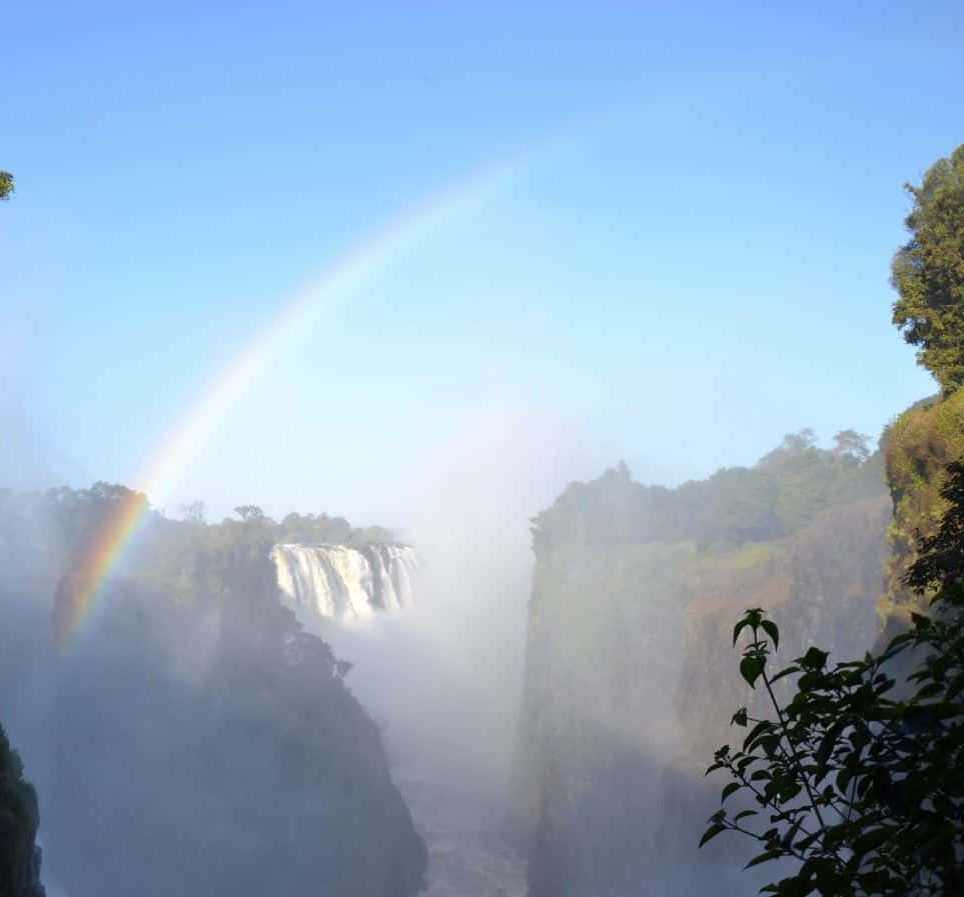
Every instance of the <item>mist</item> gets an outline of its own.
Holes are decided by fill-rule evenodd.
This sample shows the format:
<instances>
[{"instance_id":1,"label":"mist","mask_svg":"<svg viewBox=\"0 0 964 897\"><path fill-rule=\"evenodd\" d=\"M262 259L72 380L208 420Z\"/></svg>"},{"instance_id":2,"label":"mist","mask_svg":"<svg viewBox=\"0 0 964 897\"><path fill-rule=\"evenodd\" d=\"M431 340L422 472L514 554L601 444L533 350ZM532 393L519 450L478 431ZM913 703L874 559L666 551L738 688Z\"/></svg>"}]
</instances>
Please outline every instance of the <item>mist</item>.
<instances>
[{"instance_id":1,"label":"mist","mask_svg":"<svg viewBox=\"0 0 964 897\"><path fill-rule=\"evenodd\" d=\"M937 719L905 726L918 654L884 647L899 633L926 644L930 607L964 582L960 534L964 448L964 157L959 118L964 12L952 4L881 7L872 17L833 4L741 10L696 3L545 6L255 3L137 7L16 5L4 14L0 80L0 891L3 897L737 897L788 876L783 892L875 891L855 879L885 860L917 887L918 859L949 894L963 890L964 829L933 808L964 806L964 793L917 795L913 774L933 763L946 719L964 720L963 692L946 689ZM838 684L790 738L787 707L813 684L809 663ZM862 710L840 703L853 682L891 660L901 668ZM747 766L706 767L776 725ZM771 680L763 672L803 657L798 669Z\"/></svg>"},{"instance_id":2,"label":"mist","mask_svg":"<svg viewBox=\"0 0 964 897\"><path fill-rule=\"evenodd\" d=\"M462 415L430 464L416 470L391 498L398 510L387 519L406 520L398 535L417 550L421 566L415 578L415 604L400 614L369 618L355 625L317 621L314 630L354 665L347 682L381 727L396 777L431 851L428 894L524 894L525 875L521 844L509 836L508 794L517 745L524 662L527 609L533 570L529 517L571 477L590 466L595 449L587 437L558 415L519 404L490 402Z\"/></svg>"},{"instance_id":3,"label":"mist","mask_svg":"<svg viewBox=\"0 0 964 897\"><path fill-rule=\"evenodd\" d=\"M353 667L343 681L380 729L389 768L429 849L427 894L525 894L524 846L510 834L508 797L517 744L529 597L533 564L528 517L570 477L593 463L591 443L564 418L526 406L491 403L465 414L434 460L396 490L394 520L408 517L396 536L417 549L419 560L412 607L356 622L317 619L307 626ZM63 517L63 501L99 519L94 491L53 500L50 493L10 493L2 529L5 538L3 654L12 669L2 680L17 687L0 689L0 717L30 762L30 775L40 791L47 893L82 893L107 870L116 881L138 873L118 858L109 861L89 843L65 863L62 832L80 823L84 806L98 803L98 792L152 805L156 838L181 816L182 790L194 776L165 733L175 718L197 745L226 737L218 724L202 715L239 630L259 625L268 609L241 611L243 622L228 620L240 612L205 597L196 570L180 600L196 606L184 617L157 586L175 572L182 539L193 540L210 527L153 515L115 573L96 615L65 655L58 650L54 629L58 598L84 553L84 540L97 532ZM201 833L192 824L182 836L219 853L238 851L246 837L223 819ZM188 862L192 878L216 889L198 846ZM221 580L238 600L251 586L240 587L231 572L241 561L233 554ZM269 816L297 812L276 795L260 809ZM126 630L139 615L149 629ZM249 559L252 571L264 566L267 556ZM243 526L227 525L237 539Z\"/></svg>"}]
</instances>

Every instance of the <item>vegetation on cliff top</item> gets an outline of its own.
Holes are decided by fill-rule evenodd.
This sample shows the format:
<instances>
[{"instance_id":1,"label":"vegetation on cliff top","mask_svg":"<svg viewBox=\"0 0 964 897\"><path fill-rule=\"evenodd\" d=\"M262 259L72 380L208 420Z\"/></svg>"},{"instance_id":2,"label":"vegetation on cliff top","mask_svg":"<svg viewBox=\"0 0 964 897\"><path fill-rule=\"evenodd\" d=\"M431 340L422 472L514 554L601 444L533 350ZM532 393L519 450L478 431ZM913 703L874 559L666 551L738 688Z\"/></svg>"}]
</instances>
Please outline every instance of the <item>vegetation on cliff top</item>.
<instances>
[{"instance_id":1,"label":"vegetation on cliff top","mask_svg":"<svg viewBox=\"0 0 964 897\"><path fill-rule=\"evenodd\" d=\"M811 429L790 435L752 467L723 468L705 480L688 482L675 489L658 486L643 486L632 481L628 468L622 463L591 483L572 483L550 508L532 519L533 544L537 554L568 543L613 545L658 542L693 542L701 549L729 550L747 543L777 540L802 530L826 510L883 493L882 457L879 451L871 452L868 438L848 429L837 434L830 449L819 448Z\"/></svg>"}]
</instances>

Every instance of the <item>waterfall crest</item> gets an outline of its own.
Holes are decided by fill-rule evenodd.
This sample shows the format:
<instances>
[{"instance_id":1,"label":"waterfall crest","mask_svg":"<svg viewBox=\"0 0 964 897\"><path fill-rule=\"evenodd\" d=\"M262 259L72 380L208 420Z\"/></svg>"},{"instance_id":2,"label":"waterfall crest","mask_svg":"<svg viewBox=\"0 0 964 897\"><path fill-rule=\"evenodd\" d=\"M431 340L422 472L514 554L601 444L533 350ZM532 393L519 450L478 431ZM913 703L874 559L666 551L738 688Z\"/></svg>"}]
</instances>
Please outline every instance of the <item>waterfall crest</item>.
<instances>
[{"instance_id":1,"label":"waterfall crest","mask_svg":"<svg viewBox=\"0 0 964 897\"><path fill-rule=\"evenodd\" d=\"M306 626L319 618L328 618L349 620L365 618L379 612L398 612L413 602L413 575L418 566L418 558L412 546L396 544L372 544L353 546L334 544L288 544L277 544L270 554L276 567L278 586L284 602Z\"/></svg>"}]
</instances>

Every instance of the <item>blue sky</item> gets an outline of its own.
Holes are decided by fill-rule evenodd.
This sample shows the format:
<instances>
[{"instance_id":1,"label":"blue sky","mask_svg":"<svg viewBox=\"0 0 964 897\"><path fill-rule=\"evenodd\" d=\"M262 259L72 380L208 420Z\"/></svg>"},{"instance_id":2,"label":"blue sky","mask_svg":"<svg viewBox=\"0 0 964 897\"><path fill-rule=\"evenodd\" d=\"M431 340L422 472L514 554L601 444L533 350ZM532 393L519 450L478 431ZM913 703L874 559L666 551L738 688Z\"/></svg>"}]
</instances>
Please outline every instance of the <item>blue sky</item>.
<instances>
[{"instance_id":1,"label":"blue sky","mask_svg":"<svg viewBox=\"0 0 964 897\"><path fill-rule=\"evenodd\" d=\"M850 5L655 4L308 4L75 4L19 3L6 12L0 70L0 166L17 175L17 195L0 210L0 366L7 447L0 457L8 481L132 482L206 384L278 318L296 290L390 223L488 165L528 151L527 166L485 207L421 241L295 342L192 453L166 506L197 496L219 514L238 503L256 502L272 512L326 510L358 519L400 521L437 469L459 457L462 477L495 455L513 472L503 483L537 482L533 503L623 457L643 480L672 483L754 460L789 431L812 426L823 439L849 425L876 436L886 421L933 387L891 325L888 267L908 204L900 186L964 140L964 11L958 3Z\"/></svg>"}]
</instances>

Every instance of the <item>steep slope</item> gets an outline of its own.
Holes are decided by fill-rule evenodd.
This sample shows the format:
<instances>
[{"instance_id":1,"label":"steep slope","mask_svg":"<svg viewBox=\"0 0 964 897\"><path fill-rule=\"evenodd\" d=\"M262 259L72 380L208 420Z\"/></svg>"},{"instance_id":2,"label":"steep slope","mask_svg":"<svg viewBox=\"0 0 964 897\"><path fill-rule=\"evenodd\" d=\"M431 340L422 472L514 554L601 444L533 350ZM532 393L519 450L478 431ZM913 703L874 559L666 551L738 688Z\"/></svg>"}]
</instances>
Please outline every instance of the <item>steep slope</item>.
<instances>
[{"instance_id":1,"label":"steep slope","mask_svg":"<svg viewBox=\"0 0 964 897\"><path fill-rule=\"evenodd\" d=\"M887 553L885 534L890 515L879 453L871 456L848 436L833 452L814 448L808 434L797 434L753 468L724 470L706 481L668 490L637 485L622 466L589 484L573 484L553 507L534 518L535 574L529 621L527 665L514 796L515 820L530 846L529 897L602 897L640 893L687 894L710 888L727 894L728 862L721 847L694 860L696 838L716 796L701 781L707 758L725 735L728 717L747 695L736 673L728 638L735 615L749 605L767 606L788 634L787 655L813 640L845 654L870 647L876 632L875 606ZM746 889L746 881L736 881L734 893Z\"/></svg>"},{"instance_id":2,"label":"steep slope","mask_svg":"<svg viewBox=\"0 0 964 897\"><path fill-rule=\"evenodd\" d=\"M33 497L20 505L45 508L43 559L59 559L65 572L55 589L58 613L31 587L45 579L43 571L3 582L4 627L0 628L0 712L9 718L31 762L43 801L45 846L51 871L71 895L192 895L337 894L346 897L402 897L420 890L426 866L426 849L392 777L380 732L346 685L347 668L321 640L302 631L291 612L281 605L270 551L277 538L276 526L262 519L215 526L151 519L139 549L102 595L99 613L63 651L55 648L50 618L70 618L86 585L82 557L94 523L102 519L117 493L103 489L49 501Z\"/></svg>"},{"instance_id":3,"label":"steep slope","mask_svg":"<svg viewBox=\"0 0 964 897\"><path fill-rule=\"evenodd\" d=\"M32 786L24 780L22 762L17 752L13 750L1 725L0 728L0 897L44 897L44 890L40 882L40 851L36 843L39 815L37 796Z\"/></svg>"},{"instance_id":4,"label":"steep slope","mask_svg":"<svg viewBox=\"0 0 964 897\"><path fill-rule=\"evenodd\" d=\"M894 517L888 535L891 547L891 556L887 565L885 588L880 604L880 612L887 634L893 634L904 626L912 611L922 609L901 580L915 557L917 535L929 536L934 533L946 508L941 492L947 464L964 456L964 389L943 400L931 399L916 404L900 415L888 429L883 439L888 483L893 501Z\"/></svg>"}]
</instances>

